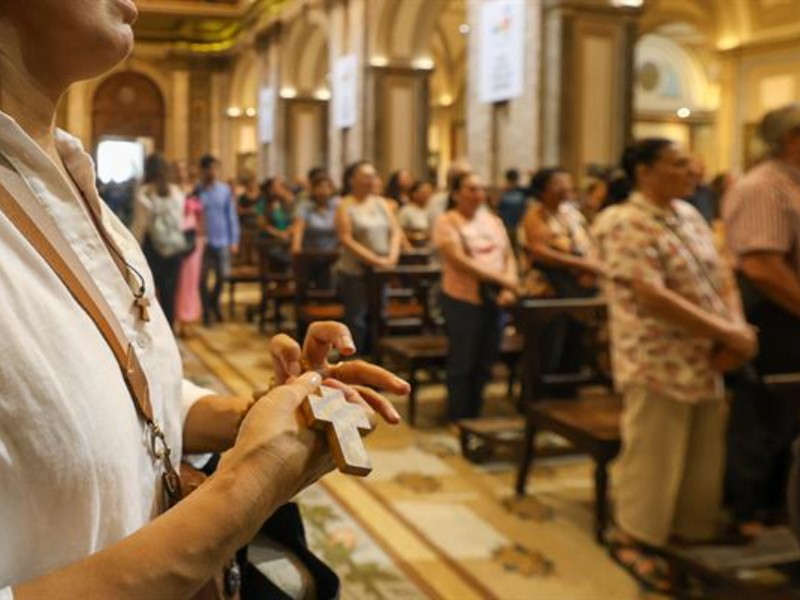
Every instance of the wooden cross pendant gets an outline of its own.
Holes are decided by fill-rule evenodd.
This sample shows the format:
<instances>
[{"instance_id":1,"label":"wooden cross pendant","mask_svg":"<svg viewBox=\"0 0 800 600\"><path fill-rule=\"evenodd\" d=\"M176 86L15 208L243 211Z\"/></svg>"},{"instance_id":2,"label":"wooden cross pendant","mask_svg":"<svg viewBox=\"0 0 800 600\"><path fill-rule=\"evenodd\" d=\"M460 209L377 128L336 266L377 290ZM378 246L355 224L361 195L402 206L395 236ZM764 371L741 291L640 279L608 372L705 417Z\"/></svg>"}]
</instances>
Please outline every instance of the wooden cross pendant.
<instances>
[{"instance_id":1,"label":"wooden cross pendant","mask_svg":"<svg viewBox=\"0 0 800 600\"><path fill-rule=\"evenodd\" d=\"M148 298L143 294L141 296L137 296L134 304L139 310L139 318L145 322L150 322L150 316L148 308L150 306L150 302Z\"/></svg>"},{"instance_id":2,"label":"wooden cross pendant","mask_svg":"<svg viewBox=\"0 0 800 600\"><path fill-rule=\"evenodd\" d=\"M324 430L338 469L345 474L355 475L364 477L371 472L372 467L361 436L361 432L369 432L372 427L362 407L346 401L343 392L335 388L320 386L318 393L313 393L306 397L301 405L304 416L309 427L319 430Z\"/></svg>"}]
</instances>

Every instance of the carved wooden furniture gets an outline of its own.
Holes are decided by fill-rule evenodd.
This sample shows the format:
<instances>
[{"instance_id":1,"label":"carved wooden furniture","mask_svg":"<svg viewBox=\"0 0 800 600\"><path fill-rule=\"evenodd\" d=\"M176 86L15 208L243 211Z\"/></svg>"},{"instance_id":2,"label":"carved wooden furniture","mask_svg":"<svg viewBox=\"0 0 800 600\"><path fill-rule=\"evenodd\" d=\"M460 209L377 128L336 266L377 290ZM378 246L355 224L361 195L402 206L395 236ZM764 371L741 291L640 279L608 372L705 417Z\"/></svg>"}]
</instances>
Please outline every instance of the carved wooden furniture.
<instances>
[{"instance_id":1,"label":"carved wooden furniture","mask_svg":"<svg viewBox=\"0 0 800 600\"><path fill-rule=\"evenodd\" d=\"M606 349L602 343L598 343L599 333L606 321L606 305L601 299L532 299L521 302L516 312L518 325L524 335L523 372L523 406L526 420L523 453L517 476L516 490L519 495L525 494L527 477L534 459L536 432L551 431L568 440L575 449L592 457L595 462L595 524L597 540L601 543L608 518L607 489L608 485L607 466L620 450L620 421L623 403L611 390L583 397L577 394L569 398L548 398L545 392L560 388L575 389L585 386L610 385L609 377L598 364ZM588 363L580 373L552 376L542 373L540 368L541 336L547 325L555 319L564 317L575 318L586 324L589 350L587 354Z\"/></svg>"},{"instance_id":2,"label":"carved wooden furniture","mask_svg":"<svg viewBox=\"0 0 800 600\"><path fill-rule=\"evenodd\" d=\"M419 336L400 336L383 338L378 345L378 351L381 358L390 360L392 365L397 368L398 372L405 374L411 386L409 397L408 421L411 426L415 426L417 409L417 394L419 385L418 374L420 370L430 370L443 369L446 363L448 348L448 339L442 335L421 335ZM515 366L522 354L522 338L518 336L504 336L501 342L500 360L509 367L509 396L513 381Z\"/></svg>"},{"instance_id":3,"label":"carved wooden furniture","mask_svg":"<svg viewBox=\"0 0 800 600\"><path fill-rule=\"evenodd\" d=\"M330 320L341 321L344 315L344 308L339 296L333 267L339 256L338 252L303 251L293 256L293 267L295 295L294 300L296 323L296 339L303 340L308 327L312 322L322 320Z\"/></svg>"}]
</instances>

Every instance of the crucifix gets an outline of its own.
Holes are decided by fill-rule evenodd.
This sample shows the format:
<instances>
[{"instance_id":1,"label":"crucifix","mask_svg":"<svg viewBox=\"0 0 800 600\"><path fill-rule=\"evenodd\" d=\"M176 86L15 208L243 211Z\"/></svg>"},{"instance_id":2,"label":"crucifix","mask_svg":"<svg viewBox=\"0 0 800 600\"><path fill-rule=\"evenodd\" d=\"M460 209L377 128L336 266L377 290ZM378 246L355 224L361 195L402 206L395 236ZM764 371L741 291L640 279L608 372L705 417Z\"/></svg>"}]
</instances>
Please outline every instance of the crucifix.
<instances>
[{"instance_id":1,"label":"crucifix","mask_svg":"<svg viewBox=\"0 0 800 600\"><path fill-rule=\"evenodd\" d=\"M137 295L134 304L138 308L139 312L139 317L142 321L146 322L150 322L150 316L148 308L150 306L150 302L148 298L143 294Z\"/></svg>"},{"instance_id":2,"label":"crucifix","mask_svg":"<svg viewBox=\"0 0 800 600\"><path fill-rule=\"evenodd\" d=\"M339 471L349 475L366 476L371 472L372 467L361 437L361 432L369 432L372 427L362 407L346 401L343 392L337 389L321 385L318 392L310 394L301 405L304 416L309 427L319 430L324 430Z\"/></svg>"}]
</instances>

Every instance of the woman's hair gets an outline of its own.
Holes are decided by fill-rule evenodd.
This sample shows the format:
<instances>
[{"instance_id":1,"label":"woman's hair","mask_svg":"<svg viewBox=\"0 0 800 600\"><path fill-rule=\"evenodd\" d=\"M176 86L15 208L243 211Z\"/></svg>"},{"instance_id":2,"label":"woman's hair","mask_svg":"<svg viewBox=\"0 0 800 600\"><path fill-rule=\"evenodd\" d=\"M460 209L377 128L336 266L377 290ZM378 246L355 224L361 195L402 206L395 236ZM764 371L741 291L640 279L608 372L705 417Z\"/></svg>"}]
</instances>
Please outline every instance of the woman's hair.
<instances>
[{"instance_id":1,"label":"woman's hair","mask_svg":"<svg viewBox=\"0 0 800 600\"><path fill-rule=\"evenodd\" d=\"M346 167L343 174L342 189L342 196L346 196L352 194L352 180L359 169L363 166L371 164L369 161L363 159L350 164Z\"/></svg>"},{"instance_id":2,"label":"woman's hair","mask_svg":"<svg viewBox=\"0 0 800 600\"><path fill-rule=\"evenodd\" d=\"M452 180L451 178L446 208L449 210L455 208L456 204L454 194L461 190L466 180L474 174L472 171L462 171L453 175Z\"/></svg>"},{"instance_id":3,"label":"woman's hair","mask_svg":"<svg viewBox=\"0 0 800 600\"><path fill-rule=\"evenodd\" d=\"M636 178L637 167L641 165L652 166L660 157L663 150L668 147L674 145L674 142L665 138L646 138L635 142L628 146L624 151L621 160L621 166L630 182L635 187L637 183Z\"/></svg>"},{"instance_id":4,"label":"woman's hair","mask_svg":"<svg viewBox=\"0 0 800 600\"><path fill-rule=\"evenodd\" d=\"M160 196L165 197L169 195L169 187L171 172L171 166L164 156L158 153L153 153L147 157L144 166L144 184L149 184L154 186L157 194Z\"/></svg>"},{"instance_id":5,"label":"woman's hair","mask_svg":"<svg viewBox=\"0 0 800 600\"><path fill-rule=\"evenodd\" d=\"M314 176L310 181L310 188L312 189L324 182L327 182L333 186L332 178L325 172L320 172Z\"/></svg>"},{"instance_id":6,"label":"woman's hair","mask_svg":"<svg viewBox=\"0 0 800 600\"><path fill-rule=\"evenodd\" d=\"M268 199L273 195L273 187L277 180L277 177L267 177L261 184L260 187L261 194Z\"/></svg>"},{"instance_id":7,"label":"woman's hair","mask_svg":"<svg viewBox=\"0 0 800 600\"><path fill-rule=\"evenodd\" d=\"M409 190L409 196L413 196L413 194L417 193L423 186L428 185L432 185L428 181L424 180L415 180Z\"/></svg>"},{"instance_id":8,"label":"woman's hair","mask_svg":"<svg viewBox=\"0 0 800 600\"><path fill-rule=\"evenodd\" d=\"M464 171L455 175L452 180L450 189L451 195L455 192L460 191L464 184L467 179L474 174L470 171Z\"/></svg>"},{"instance_id":9,"label":"woman's hair","mask_svg":"<svg viewBox=\"0 0 800 600\"><path fill-rule=\"evenodd\" d=\"M540 169L535 173L531 179L529 190L529 194L535 198L540 199L542 195L552 180L556 175L568 173L565 169L559 166L549 167Z\"/></svg>"},{"instance_id":10,"label":"woman's hair","mask_svg":"<svg viewBox=\"0 0 800 600\"><path fill-rule=\"evenodd\" d=\"M393 172L388 182L386 189L386 197L393 199L399 203L403 203L401 197L402 191L400 187L400 180L404 171L401 170Z\"/></svg>"}]
</instances>

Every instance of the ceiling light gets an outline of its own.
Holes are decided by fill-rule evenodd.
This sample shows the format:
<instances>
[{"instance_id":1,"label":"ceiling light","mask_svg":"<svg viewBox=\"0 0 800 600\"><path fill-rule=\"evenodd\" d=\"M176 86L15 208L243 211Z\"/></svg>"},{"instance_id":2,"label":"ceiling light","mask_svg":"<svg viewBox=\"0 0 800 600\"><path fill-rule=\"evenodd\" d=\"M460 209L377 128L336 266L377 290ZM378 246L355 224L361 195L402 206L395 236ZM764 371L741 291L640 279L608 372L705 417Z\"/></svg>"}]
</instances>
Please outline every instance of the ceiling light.
<instances>
[{"instance_id":1,"label":"ceiling light","mask_svg":"<svg viewBox=\"0 0 800 600\"><path fill-rule=\"evenodd\" d=\"M680 107L676 112L677 116L682 119L685 119L691 116L692 113L690 109L686 107Z\"/></svg>"},{"instance_id":2,"label":"ceiling light","mask_svg":"<svg viewBox=\"0 0 800 600\"><path fill-rule=\"evenodd\" d=\"M424 57L412 60L412 67L416 69L423 70L430 70L434 68L434 62L431 58Z\"/></svg>"},{"instance_id":3,"label":"ceiling light","mask_svg":"<svg viewBox=\"0 0 800 600\"><path fill-rule=\"evenodd\" d=\"M470 31L470 27L467 23L463 23L461 24L460 24L458 29L460 34L464 35L467 35Z\"/></svg>"},{"instance_id":4,"label":"ceiling light","mask_svg":"<svg viewBox=\"0 0 800 600\"><path fill-rule=\"evenodd\" d=\"M227 116L233 118L237 118L241 116L242 114L242 109L238 107L234 106L230 106L226 111Z\"/></svg>"},{"instance_id":5,"label":"ceiling light","mask_svg":"<svg viewBox=\"0 0 800 600\"><path fill-rule=\"evenodd\" d=\"M297 96L297 90L293 88L289 87L285 87L280 89L280 96L283 98L293 98Z\"/></svg>"}]
</instances>

